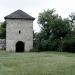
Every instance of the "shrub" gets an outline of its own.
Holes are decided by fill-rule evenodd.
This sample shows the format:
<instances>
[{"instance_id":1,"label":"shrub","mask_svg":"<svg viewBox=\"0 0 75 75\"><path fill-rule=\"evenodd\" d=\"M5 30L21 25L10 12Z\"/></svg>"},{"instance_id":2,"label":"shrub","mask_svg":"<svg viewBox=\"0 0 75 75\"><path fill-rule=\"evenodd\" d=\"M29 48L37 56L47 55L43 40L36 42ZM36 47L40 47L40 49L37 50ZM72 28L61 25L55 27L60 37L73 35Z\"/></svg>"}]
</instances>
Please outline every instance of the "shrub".
<instances>
[{"instance_id":1,"label":"shrub","mask_svg":"<svg viewBox=\"0 0 75 75\"><path fill-rule=\"evenodd\" d=\"M63 41L63 51L71 52L75 52L75 38L71 38L70 36L70 39L67 39Z\"/></svg>"}]
</instances>

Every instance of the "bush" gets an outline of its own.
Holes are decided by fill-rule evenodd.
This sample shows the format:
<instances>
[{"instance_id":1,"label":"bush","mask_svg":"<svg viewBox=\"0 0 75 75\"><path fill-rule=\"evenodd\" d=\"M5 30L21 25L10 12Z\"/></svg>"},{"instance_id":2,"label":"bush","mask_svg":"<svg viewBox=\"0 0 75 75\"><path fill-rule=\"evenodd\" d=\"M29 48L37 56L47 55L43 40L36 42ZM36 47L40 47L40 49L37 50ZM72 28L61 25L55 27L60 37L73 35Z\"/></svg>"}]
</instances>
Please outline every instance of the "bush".
<instances>
[{"instance_id":1,"label":"bush","mask_svg":"<svg viewBox=\"0 0 75 75\"><path fill-rule=\"evenodd\" d=\"M71 52L75 52L75 39L73 38L68 39L64 40L63 45L63 51Z\"/></svg>"},{"instance_id":2,"label":"bush","mask_svg":"<svg viewBox=\"0 0 75 75\"><path fill-rule=\"evenodd\" d=\"M52 39L50 38L46 40L47 39L39 38L38 35L35 39L34 41L33 39L33 46L35 51L60 51L62 47L61 46L61 40L59 39ZM41 35L40 34L40 36L41 36Z\"/></svg>"}]
</instances>

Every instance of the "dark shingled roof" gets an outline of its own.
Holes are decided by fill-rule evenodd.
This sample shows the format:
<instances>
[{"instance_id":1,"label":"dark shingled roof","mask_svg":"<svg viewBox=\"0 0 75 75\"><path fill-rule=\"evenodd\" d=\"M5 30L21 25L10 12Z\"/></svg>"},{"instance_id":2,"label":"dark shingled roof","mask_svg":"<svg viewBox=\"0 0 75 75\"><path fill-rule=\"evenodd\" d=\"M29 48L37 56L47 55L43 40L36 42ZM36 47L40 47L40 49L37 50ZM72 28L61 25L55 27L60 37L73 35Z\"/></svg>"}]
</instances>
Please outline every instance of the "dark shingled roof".
<instances>
[{"instance_id":1,"label":"dark shingled roof","mask_svg":"<svg viewBox=\"0 0 75 75\"><path fill-rule=\"evenodd\" d=\"M34 18L21 10L18 10L14 12L9 15L4 17L6 19L20 19L31 20L35 20L35 18Z\"/></svg>"}]
</instances>

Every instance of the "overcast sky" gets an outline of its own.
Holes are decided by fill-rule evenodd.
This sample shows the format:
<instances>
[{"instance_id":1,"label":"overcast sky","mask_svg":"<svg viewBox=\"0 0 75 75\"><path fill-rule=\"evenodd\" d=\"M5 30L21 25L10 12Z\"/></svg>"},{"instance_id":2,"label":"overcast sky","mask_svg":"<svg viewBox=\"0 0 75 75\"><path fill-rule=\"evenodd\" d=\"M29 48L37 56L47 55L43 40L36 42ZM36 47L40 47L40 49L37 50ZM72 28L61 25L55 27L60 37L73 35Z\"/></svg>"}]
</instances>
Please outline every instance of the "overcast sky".
<instances>
[{"instance_id":1,"label":"overcast sky","mask_svg":"<svg viewBox=\"0 0 75 75\"><path fill-rule=\"evenodd\" d=\"M68 17L68 16L71 12L75 12L75 0L0 0L0 21L4 21L4 16L8 15L9 14L18 9L20 9L24 11L32 16L36 18L36 20L34 22L34 27L33 27L35 31L39 31L39 28L37 23L37 19L39 12L43 11L45 8L45 10L48 9L53 9L54 8L57 12L58 14L64 18Z\"/></svg>"}]
</instances>

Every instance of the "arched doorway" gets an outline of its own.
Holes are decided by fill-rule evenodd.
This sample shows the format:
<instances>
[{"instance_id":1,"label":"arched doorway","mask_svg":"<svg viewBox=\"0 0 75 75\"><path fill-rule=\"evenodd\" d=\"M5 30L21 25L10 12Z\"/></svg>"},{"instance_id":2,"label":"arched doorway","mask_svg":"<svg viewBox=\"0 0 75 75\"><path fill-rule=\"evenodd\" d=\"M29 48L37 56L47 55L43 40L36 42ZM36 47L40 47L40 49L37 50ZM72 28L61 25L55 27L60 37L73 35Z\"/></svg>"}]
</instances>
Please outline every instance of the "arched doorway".
<instances>
[{"instance_id":1,"label":"arched doorway","mask_svg":"<svg viewBox=\"0 0 75 75\"><path fill-rule=\"evenodd\" d=\"M22 41L18 41L16 44L16 52L24 52L24 43Z\"/></svg>"}]
</instances>

